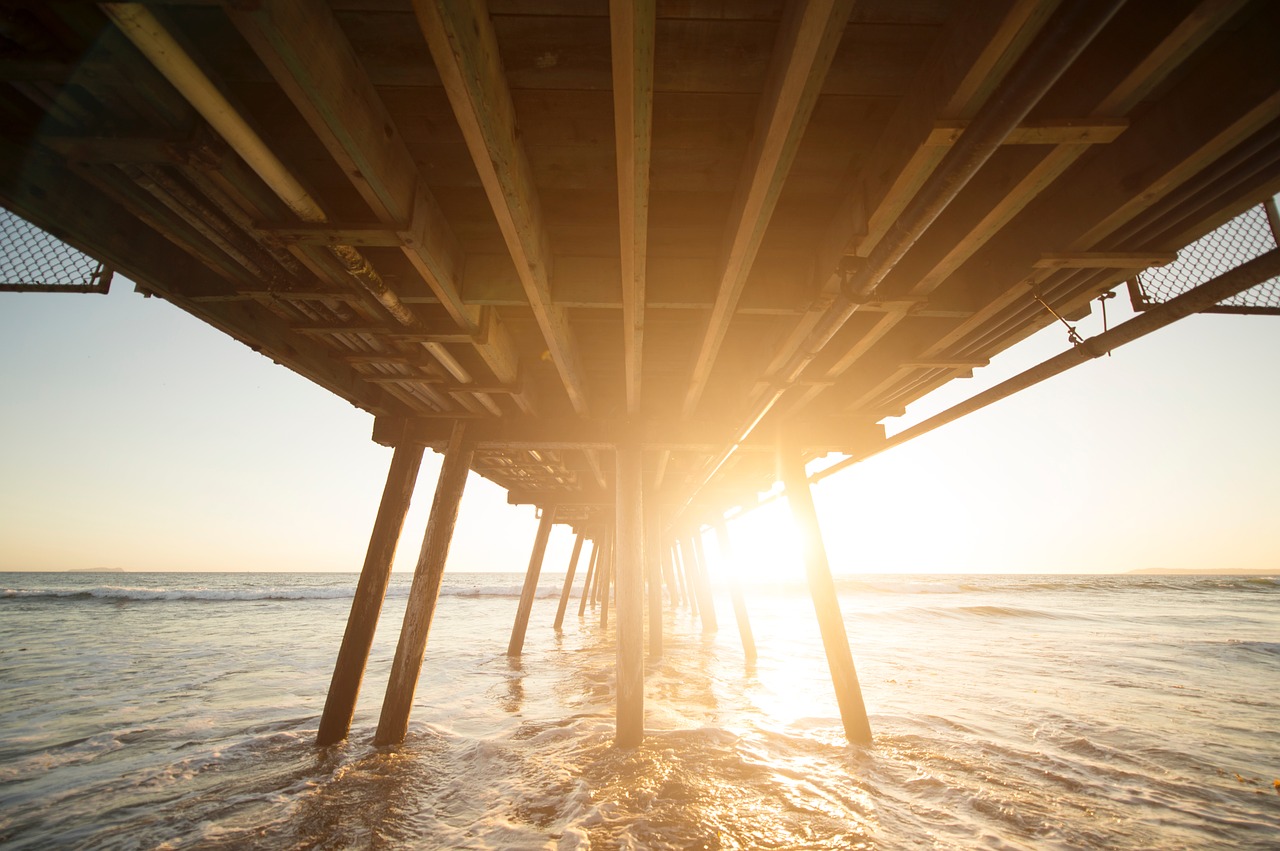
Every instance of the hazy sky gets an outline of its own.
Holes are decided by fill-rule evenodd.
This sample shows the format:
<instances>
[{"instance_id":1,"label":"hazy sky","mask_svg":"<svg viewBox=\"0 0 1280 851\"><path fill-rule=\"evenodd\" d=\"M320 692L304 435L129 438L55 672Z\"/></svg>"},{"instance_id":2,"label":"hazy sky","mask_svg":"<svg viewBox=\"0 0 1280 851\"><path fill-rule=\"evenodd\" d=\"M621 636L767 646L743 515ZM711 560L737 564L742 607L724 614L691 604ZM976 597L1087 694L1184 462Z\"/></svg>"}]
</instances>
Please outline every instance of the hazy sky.
<instances>
[{"instance_id":1,"label":"hazy sky","mask_svg":"<svg viewBox=\"0 0 1280 851\"><path fill-rule=\"evenodd\" d=\"M135 570L359 570L391 453L370 440L372 417L158 299L144 299L119 277L110 296L0 293L0 570L118 567ZM834 569L841 571L1011 572L1108 571L1138 568L1275 568L1280 500L1280 383L1273 373L1280 354L1280 318L1199 315L827 480L814 488ZM449 570L524 570L536 525L531 507L507 507L504 491L474 476L468 485L449 562ZM799 552L785 536L783 504L732 528L752 571L795 575ZM1056 326L945 393L952 402L1067 347L1065 331ZM413 569L439 466L439 456L428 453L397 558L397 570ZM545 570L563 570L572 539L557 526ZM940 400L889 423L893 432L946 404ZM1124 295L1111 302L1112 325L1127 312ZM1086 337L1102 329L1096 316L1079 325Z\"/></svg>"}]
</instances>

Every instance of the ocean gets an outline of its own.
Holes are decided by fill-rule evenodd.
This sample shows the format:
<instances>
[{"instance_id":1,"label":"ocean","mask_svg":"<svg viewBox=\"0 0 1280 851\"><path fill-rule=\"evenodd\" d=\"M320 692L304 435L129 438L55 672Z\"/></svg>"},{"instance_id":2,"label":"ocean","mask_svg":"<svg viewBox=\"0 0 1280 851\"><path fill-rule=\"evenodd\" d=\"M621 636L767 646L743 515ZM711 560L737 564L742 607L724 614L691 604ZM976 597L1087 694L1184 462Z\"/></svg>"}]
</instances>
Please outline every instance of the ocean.
<instances>
[{"instance_id":1,"label":"ocean","mask_svg":"<svg viewBox=\"0 0 1280 851\"><path fill-rule=\"evenodd\" d=\"M521 659L504 655L521 585L519 574L446 574L405 745L381 750L371 745L407 592L408 576L395 575L348 742L325 750L312 745L355 582L354 574L0 573L0 844L7 848L595 848L820 849L879 848L1139 849L1280 847L1280 584L1276 577L1136 576L850 576L838 578L841 603L876 741L866 750L845 744L810 599L802 585L747 586L746 595L760 659L745 665L727 594L718 594L719 632L707 635L687 608L666 611L666 654L646 664L647 741L637 750L613 749L613 632L590 606L580 620L575 599L560 635L551 628L563 574L544 573Z\"/></svg>"}]
</instances>

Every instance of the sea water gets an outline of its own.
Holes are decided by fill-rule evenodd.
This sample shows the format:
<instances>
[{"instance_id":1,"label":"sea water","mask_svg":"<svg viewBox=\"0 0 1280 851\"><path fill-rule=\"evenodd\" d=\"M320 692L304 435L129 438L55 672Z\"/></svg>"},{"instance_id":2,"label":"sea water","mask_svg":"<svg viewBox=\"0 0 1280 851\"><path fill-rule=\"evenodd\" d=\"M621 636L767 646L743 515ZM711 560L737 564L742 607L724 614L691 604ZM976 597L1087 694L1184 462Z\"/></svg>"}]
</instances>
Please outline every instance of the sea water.
<instances>
[{"instance_id":1,"label":"sea water","mask_svg":"<svg viewBox=\"0 0 1280 851\"><path fill-rule=\"evenodd\" d=\"M646 741L634 751L613 748L613 633L591 605L580 619L576 594L560 634L551 629L562 575L544 574L521 658L505 656L522 577L509 574L446 574L405 745L375 749L372 739L404 606L409 577L394 577L348 742L321 750L312 744L355 583L353 574L8 574L0 574L0 841L5 848L1277 848L1280 843L1280 616L1280 580L1262 577L1051 576L841 577L840 600L876 740L867 750L846 744L810 600L803 585L747 586L746 597L760 659L746 665L728 598L717 600L718 631L710 634L686 607L665 611L666 653L646 663Z\"/></svg>"}]
</instances>

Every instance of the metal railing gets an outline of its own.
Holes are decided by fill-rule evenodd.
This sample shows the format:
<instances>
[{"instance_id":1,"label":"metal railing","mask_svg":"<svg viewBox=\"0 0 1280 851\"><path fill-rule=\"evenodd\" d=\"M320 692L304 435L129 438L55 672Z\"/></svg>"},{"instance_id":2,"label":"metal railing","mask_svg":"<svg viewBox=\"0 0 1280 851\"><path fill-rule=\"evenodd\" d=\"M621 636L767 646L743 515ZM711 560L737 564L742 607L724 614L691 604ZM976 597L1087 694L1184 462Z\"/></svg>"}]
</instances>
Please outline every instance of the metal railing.
<instances>
[{"instance_id":1,"label":"metal railing","mask_svg":"<svg viewBox=\"0 0 1280 851\"><path fill-rule=\"evenodd\" d=\"M1273 198L1250 209L1180 251L1177 260L1167 266L1146 270L1129 282L1130 296L1135 310L1145 310L1167 302L1189 290L1277 247L1277 232L1280 228L1280 218ZM1280 278L1274 278L1209 308L1203 312L1217 313L1280 315Z\"/></svg>"},{"instance_id":2,"label":"metal railing","mask_svg":"<svg viewBox=\"0 0 1280 851\"><path fill-rule=\"evenodd\" d=\"M93 258L77 250L10 211L0 209L0 291L17 292L44 292L107 293L112 276L111 270Z\"/></svg>"}]
</instances>

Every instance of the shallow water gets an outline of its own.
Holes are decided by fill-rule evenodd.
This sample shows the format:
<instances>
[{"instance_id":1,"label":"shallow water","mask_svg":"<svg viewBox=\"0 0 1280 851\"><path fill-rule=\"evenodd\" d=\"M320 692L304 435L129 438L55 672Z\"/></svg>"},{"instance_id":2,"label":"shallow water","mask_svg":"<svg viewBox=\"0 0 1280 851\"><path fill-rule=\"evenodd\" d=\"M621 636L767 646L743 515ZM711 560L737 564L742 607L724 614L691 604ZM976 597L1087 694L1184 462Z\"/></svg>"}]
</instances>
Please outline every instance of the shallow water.
<instances>
[{"instance_id":1,"label":"shallow water","mask_svg":"<svg viewBox=\"0 0 1280 851\"><path fill-rule=\"evenodd\" d=\"M633 752L612 748L612 635L592 609L579 621L575 600L562 635L551 630L560 575L544 575L523 657L514 664L504 656L521 577L501 574L447 574L406 743L399 749L374 749L371 739L403 608L407 576L394 579L349 743L319 751L311 745L355 580L350 574L0 574L0 843L13 848L395 847L442 848L1273 848L1280 844L1280 707L1280 582L1270 578L1147 577L859 577L840 580L841 601L877 743L866 751L845 744L810 602L802 586L747 587L747 597L761 658L745 666L728 600L718 601L720 630L709 636L686 608L666 612L667 653L646 665L646 744Z\"/></svg>"}]
</instances>

